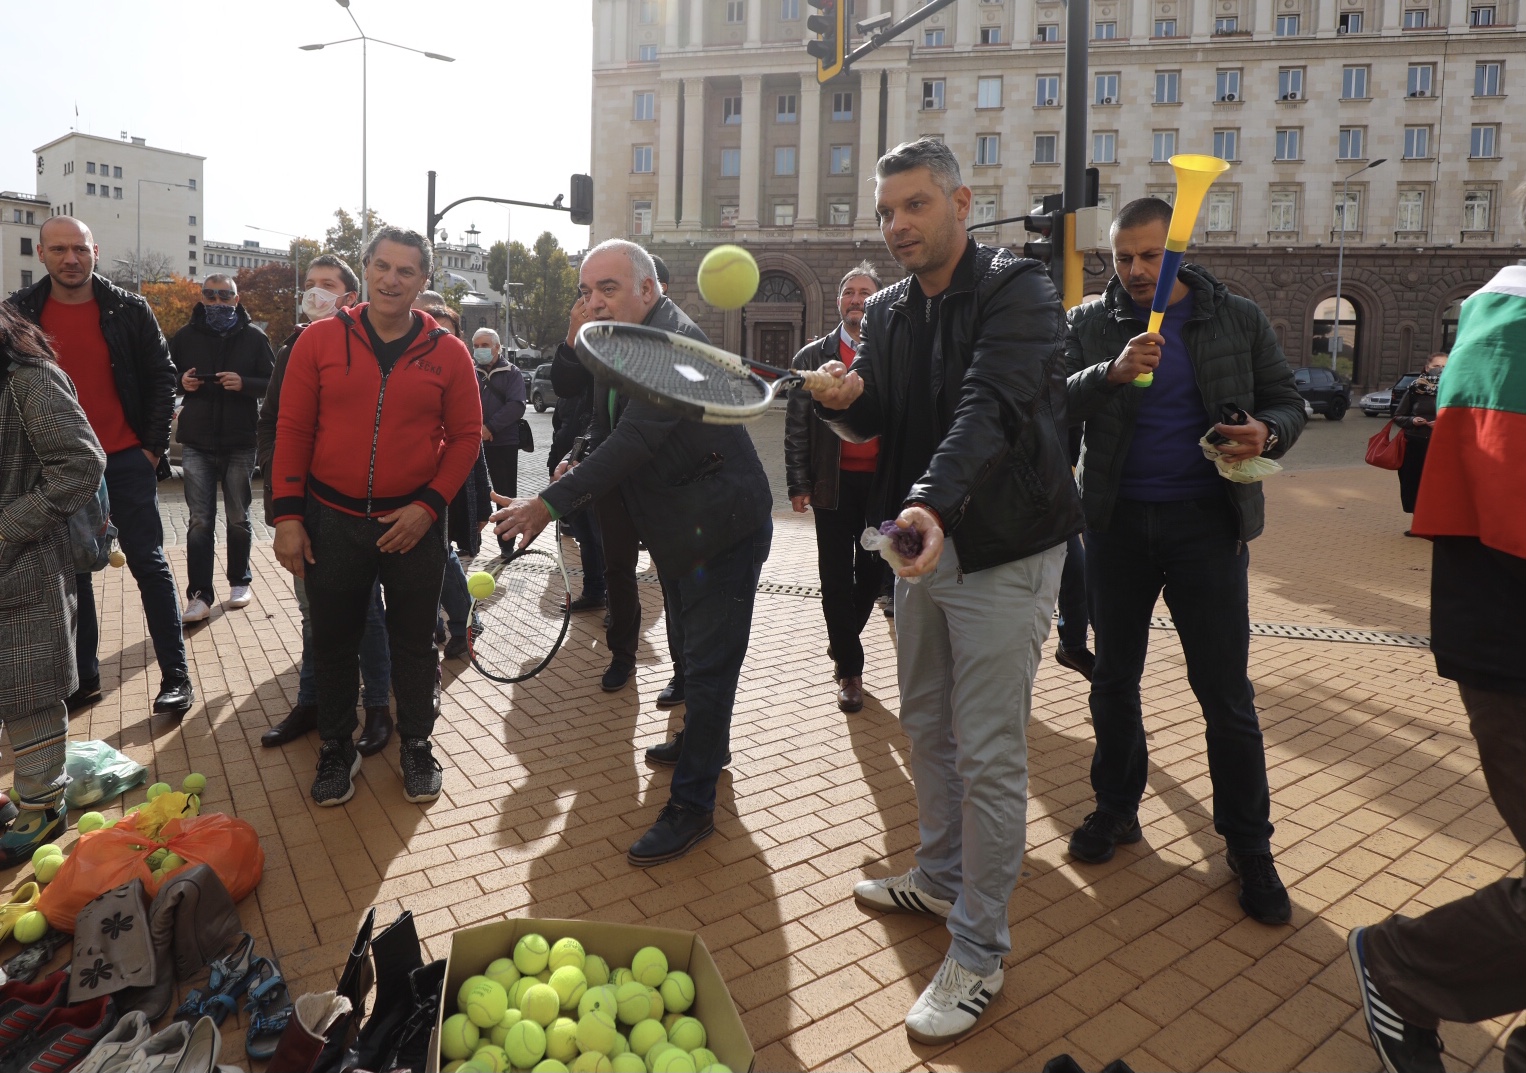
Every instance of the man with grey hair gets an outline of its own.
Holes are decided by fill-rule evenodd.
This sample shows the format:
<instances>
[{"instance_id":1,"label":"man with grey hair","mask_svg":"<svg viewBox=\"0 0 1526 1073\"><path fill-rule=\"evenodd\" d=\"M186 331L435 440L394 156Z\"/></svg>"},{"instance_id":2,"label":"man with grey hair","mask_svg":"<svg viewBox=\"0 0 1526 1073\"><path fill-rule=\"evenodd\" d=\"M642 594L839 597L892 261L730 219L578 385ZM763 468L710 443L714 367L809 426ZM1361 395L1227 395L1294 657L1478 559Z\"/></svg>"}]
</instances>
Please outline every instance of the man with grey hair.
<instances>
[{"instance_id":1,"label":"man with grey hair","mask_svg":"<svg viewBox=\"0 0 1526 1073\"><path fill-rule=\"evenodd\" d=\"M481 433L485 458L493 488L502 495L512 498L517 496L517 473L519 446L519 426L526 407L525 383L519 369L503 355L500 337L494 329L482 327L472 335L472 349L483 409Z\"/></svg>"},{"instance_id":2,"label":"man with grey hair","mask_svg":"<svg viewBox=\"0 0 1526 1073\"><path fill-rule=\"evenodd\" d=\"M845 442L815 416L809 393L798 387L789 393L785 433L785 453L788 490L794 512L804 513L808 505L812 508L824 613L838 690L837 701L840 710L850 713L862 710L864 657L860 635L869 618L887 570L882 559L862 546L860 538L868 517L868 498L879 450L877 438L861 444ZM795 357L791 368L809 370L837 360L850 369L860 345L865 303L882 285L874 264L864 260L847 272L840 283L837 306L841 319L835 331L806 345Z\"/></svg>"},{"instance_id":3,"label":"man with grey hair","mask_svg":"<svg viewBox=\"0 0 1526 1073\"><path fill-rule=\"evenodd\" d=\"M897 570L896 607L901 722L909 739L921 838L909 873L859 882L854 897L871 907L945 916L952 939L946 961L906 1016L907 1033L921 1042L941 1043L969 1032L1003 983L1002 960L1012 950L1007 906L1024 856L1028 778L1026 733L1033 684L1054 609L1067 538L1083 525L1065 442L1064 316L1056 291L1039 263L970 240L964 229L972 200L952 152L940 142L924 139L897 146L877 162L877 214L887 248L910 277L877 293L866 305L861 346L851 370L839 361L824 366L840 383L816 394L817 414L850 443L880 438L879 458L869 496L870 522L888 519L921 537L921 552Z\"/></svg>"},{"instance_id":4,"label":"man with grey hair","mask_svg":"<svg viewBox=\"0 0 1526 1073\"><path fill-rule=\"evenodd\" d=\"M559 467L558 480L534 500L496 500L506 507L493 516L500 539L533 538L547 523L597 503L601 522L618 502L633 530L644 541L661 575L672 645L685 675L686 709L684 728L674 741L647 751L653 762L675 765L668 801L650 830L629 848L628 861L645 867L680 857L713 832L717 781L729 758L729 732L742 663L747 651L757 581L772 540L771 492L748 432L736 426L715 426L681 418L649 403L623 398L606 385L594 384L593 429L597 445L576 467ZM671 300L660 296L651 259L638 245L613 240L591 249L580 268L580 318L643 324L703 339L703 334ZM605 525L606 550L612 529Z\"/></svg>"}]
</instances>

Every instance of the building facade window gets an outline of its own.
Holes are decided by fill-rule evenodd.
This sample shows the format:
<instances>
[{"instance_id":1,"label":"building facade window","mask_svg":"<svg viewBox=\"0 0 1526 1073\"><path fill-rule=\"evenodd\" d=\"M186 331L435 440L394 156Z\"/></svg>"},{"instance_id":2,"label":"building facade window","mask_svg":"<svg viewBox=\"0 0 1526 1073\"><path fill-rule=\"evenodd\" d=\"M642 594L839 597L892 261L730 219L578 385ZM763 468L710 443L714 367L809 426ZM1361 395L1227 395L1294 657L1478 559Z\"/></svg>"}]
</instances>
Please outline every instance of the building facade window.
<instances>
[{"instance_id":1,"label":"building facade window","mask_svg":"<svg viewBox=\"0 0 1526 1073\"><path fill-rule=\"evenodd\" d=\"M1342 77L1342 99L1368 99L1368 87L1369 67L1363 66L1343 66Z\"/></svg>"},{"instance_id":2,"label":"building facade window","mask_svg":"<svg viewBox=\"0 0 1526 1073\"><path fill-rule=\"evenodd\" d=\"M853 119L853 110L854 96L852 92L836 92L833 96L833 103L832 120L837 121L849 121Z\"/></svg>"},{"instance_id":3,"label":"building facade window","mask_svg":"<svg viewBox=\"0 0 1526 1073\"><path fill-rule=\"evenodd\" d=\"M113 166L112 173L112 178L122 178L123 174L121 166Z\"/></svg>"},{"instance_id":4,"label":"building facade window","mask_svg":"<svg viewBox=\"0 0 1526 1073\"><path fill-rule=\"evenodd\" d=\"M1054 164L1057 160L1057 135L1052 133L1035 134L1034 143L1034 164Z\"/></svg>"},{"instance_id":5,"label":"building facade window","mask_svg":"<svg viewBox=\"0 0 1526 1073\"><path fill-rule=\"evenodd\" d=\"M119 200L123 199L123 187L113 187L113 199Z\"/></svg>"},{"instance_id":6,"label":"building facade window","mask_svg":"<svg viewBox=\"0 0 1526 1073\"><path fill-rule=\"evenodd\" d=\"M1000 26L982 26L980 29L979 44L984 45L995 45L1002 43L1001 30Z\"/></svg>"},{"instance_id":7,"label":"building facade window","mask_svg":"<svg viewBox=\"0 0 1526 1073\"><path fill-rule=\"evenodd\" d=\"M1113 40L1117 38L1117 23L1114 21L1099 21L1094 24L1094 32L1093 36L1095 40Z\"/></svg>"},{"instance_id":8,"label":"building facade window","mask_svg":"<svg viewBox=\"0 0 1526 1073\"><path fill-rule=\"evenodd\" d=\"M1304 68L1299 67L1279 68L1278 79L1278 94L1280 100L1298 100L1303 98L1304 82Z\"/></svg>"},{"instance_id":9,"label":"building facade window","mask_svg":"<svg viewBox=\"0 0 1526 1073\"><path fill-rule=\"evenodd\" d=\"M722 203L719 207L719 226L723 228L735 228L739 217L739 207L735 204Z\"/></svg>"},{"instance_id":10,"label":"building facade window","mask_svg":"<svg viewBox=\"0 0 1526 1073\"><path fill-rule=\"evenodd\" d=\"M977 108L1001 108L1003 101L1003 80L1001 76L980 77L977 82Z\"/></svg>"},{"instance_id":11,"label":"building facade window","mask_svg":"<svg viewBox=\"0 0 1526 1073\"><path fill-rule=\"evenodd\" d=\"M776 202L773 207L773 226L778 227L793 227L795 221L796 207L794 202Z\"/></svg>"},{"instance_id":12,"label":"building facade window","mask_svg":"<svg viewBox=\"0 0 1526 1073\"><path fill-rule=\"evenodd\" d=\"M1238 129L1218 129L1213 132L1214 155L1226 161L1233 161L1238 160Z\"/></svg>"},{"instance_id":13,"label":"building facade window","mask_svg":"<svg viewBox=\"0 0 1526 1073\"><path fill-rule=\"evenodd\" d=\"M1494 124L1476 124L1471 127L1470 148L1470 157L1477 159L1492 159L1497 157L1497 142L1498 126Z\"/></svg>"},{"instance_id":14,"label":"building facade window","mask_svg":"<svg viewBox=\"0 0 1526 1073\"><path fill-rule=\"evenodd\" d=\"M31 237L24 236L20 238L20 255L28 257L34 256L33 241Z\"/></svg>"},{"instance_id":15,"label":"building facade window","mask_svg":"<svg viewBox=\"0 0 1526 1073\"><path fill-rule=\"evenodd\" d=\"M637 236L643 236L652 234L653 203L648 200L632 202L632 215L631 234Z\"/></svg>"},{"instance_id":16,"label":"building facade window","mask_svg":"<svg viewBox=\"0 0 1526 1073\"><path fill-rule=\"evenodd\" d=\"M790 176L796 174L797 156L797 150L795 146L776 146L774 152L774 175L779 176Z\"/></svg>"},{"instance_id":17,"label":"building facade window","mask_svg":"<svg viewBox=\"0 0 1526 1073\"><path fill-rule=\"evenodd\" d=\"M1180 103L1180 71L1156 71L1155 76L1155 104L1171 104Z\"/></svg>"},{"instance_id":18,"label":"building facade window","mask_svg":"<svg viewBox=\"0 0 1526 1073\"><path fill-rule=\"evenodd\" d=\"M1216 18L1215 23L1215 33L1220 35L1233 34L1238 32L1238 18L1234 16Z\"/></svg>"},{"instance_id":19,"label":"building facade window","mask_svg":"<svg viewBox=\"0 0 1526 1073\"><path fill-rule=\"evenodd\" d=\"M1175 19L1157 19L1154 23L1154 31L1153 36L1157 38L1173 38L1177 36L1176 29L1177 24Z\"/></svg>"},{"instance_id":20,"label":"building facade window","mask_svg":"<svg viewBox=\"0 0 1526 1073\"><path fill-rule=\"evenodd\" d=\"M651 121L655 119L655 94L651 92L639 92L634 95L633 119L637 121Z\"/></svg>"},{"instance_id":21,"label":"building facade window","mask_svg":"<svg viewBox=\"0 0 1526 1073\"><path fill-rule=\"evenodd\" d=\"M793 94L778 95L776 107L776 122L790 124L797 122L798 111L797 96Z\"/></svg>"},{"instance_id":22,"label":"building facade window","mask_svg":"<svg viewBox=\"0 0 1526 1073\"><path fill-rule=\"evenodd\" d=\"M1434 83L1434 76L1435 68L1434 64L1410 64L1407 73L1406 91L1408 97L1423 98L1431 96Z\"/></svg>"},{"instance_id":23,"label":"building facade window","mask_svg":"<svg viewBox=\"0 0 1526 1073\"><path fill-rule=\"evenodd\" d=\"M799 0L781 0L780 17L781 21L797 21L800 17L800 5Z\"/></svg>"},{"instance_id":24,"label":"building facade window","mask_svg":"<svg viewBox=\"0 0 1526 1073\"><path fill-rule=\"evenodd\" d=\"M1338 33L1361 33L1363 20L1361 11L1340 12L1337 30Z\"/></svg>"},{"instance_id":25,"label":"building facade window","mask_svg":"<svg viewBox=\"0 0 1526 1073\"><path fill-rule=\"evenodd\" d=\"M1099 131L1093 133L1092 162L1098 164L1111 164L1117 162L1116 149L1117 133L1113 131Z\"/></svg>"},{"instance_id":26,"label":"building facade window","mask_svg":"<svg viewBox=\"0 0 1526 1073\"><path fill-rule=\"evenodd\" d=\"M1226 102L1234 102L1241 99L1240 93L1241 69L1219 69L1216 73L1216 100Z\"/></svg>"},{"instance_id":27,"label":"building facade window","mask_svg":"<svg viewBox=\"0 0 1526 1073\"><path fill-rule=\"evenodd\" d=\"M191 226L195 226L197 223L197 217L194 215L190 215L188 218L188 224Z\"/></svg>"},{"instance_id":28,"label":"building facade window","mask_svg":"<svg viewBox=\"0 0 1526 1073\"><path fill-rule=\"evenodd\" d=\"M740 166L741 152L740 148L725 148L721 150L720 165L720 174L722 178L738 177L740 173Z\"/></svg>"},{"instance_id":29,"label":"building facade window","mask_svg":"<svg viewBox=\"0 0 1526 1073\"><path fill-rule=\"evenodd\" d=\"M998 202L997 194L976 194L973 199L970 217L970 223L977 228L983 230L989 230L993 221L997 219Z\"/></svg>"},{"instance_id":30,"label":"building facade window","mask_svg":"<svg viewBox=\"0 0 1526 1073\"><path fill-rule=\"evenodd\" d=\"M1157 130L1152 133L1152 162L1167 162L1176 151L1177 131L1173 130Z\"/></svg>"},{"instance_id":31,"label":"building facade window","mask_svg":"<svg viewBox=\"0 0 1526 1073\"><path fill-rule=\"evenodd\" d=\"M1462 230L1467 231L1492 231L1492 191L1485 189L1473 189L1466 192L1464 197Z\"/></svg>"},{"instance_id":32,"label":"building facade window","mask_svg":"<svg viewBox=\"0 0 1526 1073\"><path fill-rule=\"evenodd\" d=\"M851 216L851 202L831 202L828 208L828 221L830 226L850 226L852 221Z\"/></svg>"},{"instance_id":33,"label":"building facade window","mask_svg":"<svg viewBox=\"0 0 1526 1073\"><path fill-rule=\"evenodd\" d=\"M1498 62L1480 62L1475 65L1475 73L1474 96L1498 96L1502 94L1502 64Z\"/></svg>"},{"instance_id":34,"label":"building facade window","mask_svg":"<svg viewBox=\"0 0 1526 1073\"><path fill-rule=\"evenodd\" d=\"M1094 103L1104 105L1120 103L1119 88L1120 75L1116 72L1109 73L1099 73L1094 76Z\"/></svg>"},{"instance_id":35,"label":"building facade window","mask_svg":"<svg viewBox=\"0 0 1526 1073\"><path fill-rule=\"evenodd\" d=\"M837 175L850 175L852 171L852 145L833 145L830 149L830 174Z\"/></svg>"},{"instance_id":36,"label":"building facade window","mask_svg":"<svg viewBox=\"0 0 1526 1073\"><path fill-rule=\"evenodd\" d=\"M1420 29L1428 27L1428 8L1405 10L1402 19L1402 25L1404 29Z\"/></svg>"},{"instance_id":37,"label":"building facade window","mask_svg":"<svg viewBox=\"0 0 1526 1073\"><path fill-rule=\"evenodd\" d=\"M92 161L87 161L87 174L96 174L96 163Z\"/></svg>"},{"instance_id":38,"label":"building facade window","mask_svg":"<svg viewBox=\"0 0 1526 1073\"><path fill-rule=\"evenodd\" d=\"M726 20L728 24L739 24L746 21L746 0L727 0L726 9Z\"/></svg>"},{"instance_id":39,"label":"building facade window","mask_svg":"<svg viewBox=\"0 0 1526 1073\"><path fill-rule=\"evenodd\" d=\"M1296 14L1280 15L1276 17L1275 30L1275 36L1284 37L1298 36L1300 31L1300 17Z\"/></svg>"},{"instance_id":40,"label":"building facade window","mask_svg":"<svg viewBox=\"0 0 1526 1073\"><path fill-rule=\"evenodd\" d=\"M638 20L640 24L646 25L650 25L656 22L657 10L657 5L656 0L640 0Z\"/></svg>"},{"instance_id":41,"label":"building facade window","mask_svg":"<svg viewBox=\"0 0 1526 1073\"><path fill-rule=\"evenodd\" d=\"M1414 232L1426 230L1425 223L1425 190L1409 189L1399 191L1396 218L1396 230Z\"/></svg>"},{"instance_id":42,"label":"building facade window","mask_svg":"<svg viewBox=\"0 0 1526 1073\"><path fill-rule=\"evenodd\" d=\"M96 192L96 184L92 183L87 183L86 191L87 195L94 195Z\"/></svg>"},{"instance_id":43,"label":"building facade window","mask_svg":"<svg viewBox=\"0 0 1526 1073\"><path fill-rule=\"evenodd\" d=\"M945 42L944 30L940 29L925 29L923 35L923 43L924 47L943 47Z\"/></svg>"},{"instance_id":44,"label":"building facade window","mask_svg":"<svg viewBox=\"0 0 1526 1073\"><path fill-rule=\"evenodd\" d=\"M1345 160L1358 160L1365 159L1365 128L1357 127L1344 127L1339 130L1338 143L1338 159Z\"/></svg>"},{"instance_id":45,"label":"building facade window","mask_svg":"<svg viewBox=\"0 0 1526 1073\"><path fill-rule=\"evenodd\" d=\"M730 96L722 98L722 125L740 125L742 121L743 98L739 96Z\"/></svg>"},{"instance_id":46,"label":"building facade window","mask_svg":"<svg viewBox=\"0 0 1526 1073\"><path fill-rule=\"evenodd\" d=\"M1296 191L1283 189L1269 191L1269 230L1277 232L1294 232L1298 229L1297 215L1298 204Z\"/></svg>"},{"instance_id":47,"label":"building facade window","mask_svg":"<svg viewBox=\"0 0 1526 1073\"><path fill-rule=\"evenodd\" d=\"M1301 160L1301 128L1277 128L1275 135L1275 154L1274 159L1281 161L1294 161Z\"/></svg>"},{"instance_id":48,"label":"building facade window","mask_svg":"<svg viewBox=\"0 0 1526 1073\"><path fill-rule=\"evenodd\" d=\"M197 180L194 178L189 178L187 184L189 188L193 190L197 189Z\"/></svg>"},{"instance_id":49,"label":"building facade window","mask_svg":"<svg viewBox=\"0 0 1526 1073\"><path fill-rule=\"evenodd\" d=\"M1035 81L1035 106L1040 107L1054 107L1060 105L1060 77L1056 75L1038 75Z\"/></svg>"},{"instance_id":50,"label":"building facade window","mask_svg":"<svg viewBox=\"0 0 1526 1073\"><path fill-rule=\"evenodd\" d=\"M923 110L943 110L945 106L946 80L942 79L923 80L923 97L922 106Z\"/></svg>"},{"instance_id":51,"label":"building facade window","mask_svg":"<svg viewBox=\"0 0 1526 1073\"><path fill-rule=\"evenodd\" d=\"M1404 148L1403 155L1405 159L1425 159L1430 157L1429 140L1431 130L1430 126L1406 126L1404 130Z\"/></svg>"},{"instance_id":52,"label":"building facade window","mask_svg":"<svg viewBox=\"0 0 1526 1073\"><path fill-rule=\"evenodd\" d=\"M1339 193L1335 200L1332 228L1338 231L1359 231L1361 227L1361 205L1360 192L1351 191L1346 194L1343 202Z\"/></svg>"},{"instance_id":53,"label":"building facade window","mask_svg":"<svg viewBox=\"0 0 1526 1073\"><path fill-rule=\"evenodd\" d=\"M20 274L20 284L22 288L33 286L33 272L29 270L23 270Z\"/></svg>"},{"instance_id":54,"label":"building facade window","mask_svg":"<svg viewBox=\"0 0 1526 1073\"><path fill-rule=\"evenodd\" d=\"M638 174L646 174L653 172L653 147L649 145L639 145L634 147L632 171Z\"/></svg>"},{"instance_id":55,"label":"building facade window","mask_svg":"<svg viewBox=\"0 0 1526 1073\"><path fill-rule=\"evenodd\" d=\"M975 165L980 166L996 166L1000 164L999 135L995 134L983 134L977 136L976 156Z\"/></svg>"},{"instance_id":56,"label":"building facade window","mask_svg":"<svg viewBox=\"0 0 1526 1073\"><path fill-rule=\"evenodd\" d=\"M1480 6L1470 9L1470 25L1475 27L1490 26L1495 25L1496 8L1492 6Z\"/></svg>"},{"instance_id":57,"label":"building facade window","mask_svg":"<svg viewBox=\"0 0 1526 1073\"><path fill-rule=\"evenodd\" d=\"M1041 24L1037 26L1036 40L1043 43L1056 43L1060 40L1058 24Z\"/></svg>"},{"instance_id":58,"label":"building facade window","mask_svg":"<svg viewBox=\"0 0 1526 1073\"><path fill-rule=\"evenodd\" d=\"M658 61L658 46L654 44L643 44L638 46L638 62L649 63L653 63Z\"/></svg>"},{"instance_id":59,"label":"building facade window","mask_svg":"<svg viewBox=\"0 0 1526 1073\"><path fill-rule=\"evenodd\" d=\"M1205 228L1208 232L1231 232L1235 231L1235 191L1228 189L1216 189L1209 192Z\"/></svg>"}]
</instances>

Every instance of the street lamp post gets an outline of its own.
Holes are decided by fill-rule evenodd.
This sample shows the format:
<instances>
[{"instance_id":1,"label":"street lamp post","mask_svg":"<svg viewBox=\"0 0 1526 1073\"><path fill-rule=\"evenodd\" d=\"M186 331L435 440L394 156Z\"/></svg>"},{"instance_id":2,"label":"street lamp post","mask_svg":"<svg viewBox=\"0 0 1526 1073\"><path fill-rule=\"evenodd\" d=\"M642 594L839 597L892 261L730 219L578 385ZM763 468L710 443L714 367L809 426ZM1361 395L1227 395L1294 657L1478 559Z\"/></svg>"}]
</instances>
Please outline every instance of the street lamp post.
<instances>
[{"instance_id":1,"label":"street lamp post","mask_svg":"<svg viewBox=\"0 0 1526 1073\"><path fill-rule=\"evenodd\" d=\"M246 225L246 228L261 232L277 234L292 240L291 250L294 274L294 300L295 306L294 323L300 322L302 298L301 277L299 259L300 248L297 244L300 240L300 236L254 225Z\"/></svg>"},{"instance_id":2,"label":"street lamp post","mask_svg":"<svg viewBox=\"0 0 1526 1073\"><path fill-rule=\"evenodd\" d=\"M141 294L142 282L142 258L141 225L142 186L145 182L156 185L189 189L196 189L193 185L141 178L137 180L138 186L136 214L137 220L137 242L135 256L135 263L136 289Z\"/></svg>"},{"instance_id":3,"label":"street lamp post","mask_svg":"<svg viewBox=\"0 0 1526 1073\"><path fill-rule=\"evenodd\" d=\"M1341 312L1341 297L1345 235L1349 210L1348 191L1349 181L1357 175L1383 164L1387 158L1378 158L1344 177L1341 204L1338 262L1336 283L1334 321L1331 333L1330 349L1331 371L1337 372L1337 357L1341 344L1339 333Z\"/></svg>"},{"instance_id":4,"label":"street lamp post","mask_svg":"<svg viewBox=\"0 0 1526 1073\"><path fill-rule=\"evenodd\" d=\"M329 42L299 46L303 51L316 51L332 46L357 41L362 43L362 230L362 252L369 244L368 160L368 44L372 42L419 54L443 62L453 62L455 58L406 46L368 36L364 32L350 7L350 0L335 0L339 5L345 9L355 26L358 36ZM363 272L361 279L362 298L366 297Z\"/></svg>"}]
</instances>

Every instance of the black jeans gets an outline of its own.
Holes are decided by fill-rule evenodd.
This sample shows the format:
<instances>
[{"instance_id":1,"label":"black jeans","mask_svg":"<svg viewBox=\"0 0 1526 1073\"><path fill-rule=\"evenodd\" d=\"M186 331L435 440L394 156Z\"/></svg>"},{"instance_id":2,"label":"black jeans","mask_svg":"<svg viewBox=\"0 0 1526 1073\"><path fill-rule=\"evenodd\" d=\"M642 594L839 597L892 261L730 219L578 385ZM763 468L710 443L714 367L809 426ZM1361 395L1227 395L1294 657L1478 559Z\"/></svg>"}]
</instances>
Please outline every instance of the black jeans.
<instances>
[{"instance_id":1,"label":"black jeans","mask_svg":"<svg viewBox=\"0 0 1526 1073\"><path fill-rule=\"evenodd\" d=\"M174 576L163 552L163 524L158 510L156 468L138 447L108 455L105 476L112 517L126 562L138 586L148 628L164 684L189 680L183 636L180 607ZM98 654L99 627L91 573L76 574L78 595L77 664L81 681L99 677Z\"/></svg>"},{"instance_id":2,"label":"black jeans","mask_svg":"<svg viewBox=\"0 0 1526 1073\"><path fill-rule=\"evenodd\" d=\"M406 553L382 553L375 543L389 528L377 522L331 509L309 498L305 522L315 562L307 565L305 579L312 630L312 650L318 693L318 729L323 740L349 739L357 728L355 709L359 692L359 653L375 582L380 579L383 591L398 729L401 738L429 738L436 718L438 653L433 644L446 557L443 517Z\"/></svg>"},{"instance_id":3,"label":"black jeans","mask_svg":"<svg viewBox=\"0 0 1526 1073\"><path fill-rule=\"evenodd\" d=\"M834 509L812 509L816 536L823 611L838 678L863 676L864 654L860 636L880 591L885 564L878 554L864 549L860 541L866 518L871 473L842 471L839 476L838 506Z\"/></svg>"},{"instance_id":4,"label":"black jeans","mask_svg":"<svg viewBox=\"0 0 1526 1073\"><path fill-rule=\"evenodd\" d=\"M1058 598L1058 636L1061 647L1073 650L1086 649L1088 633L1088 595L1085 546L1079 534L1069 538Z\"/></svg>"},{"instance_id":5,"label":"black jeans","mask_svg":"<svg viewBox=\"0 0 1526 1073\"><path fill-rule=\"evenodd\" d=\"M581 595L595 597L606 596L605 566L601 534L594 508L590 506L572 515L566 522L566 530L577 541L582 566L583 576Z\"/></svg>"},{"instance_id":6,"label":"black jeans","mask_svg":"<svg viewBox=\"0 0 1526 1073\"><path fill-rule=\"evenodd\" d=\"M518 496L517 487L518 448L496 447L484 444L483 451L492 490L502 496L513 498ZM504 558L509 558L513 552L513 544L499 541L500 551Z\"/></svg>"},{"instance_id":7,"label":"black jeans","mask_svg":"<svg viewBox=\"0 0 1526 1073\"><path fill-rule=\"evenodd\" d=\"M1402 508L1405 513L1413 514L1421 481L1429 443L1429 436L1411 437L1406 433L1405 453L1403 461L1398 471Z\"/></svg>"},{"instance_id":8,"label":"black jeans","mask_svg":"<svg viewBox=\"0 0 1526 1073\"><path fill-rule=\"evenodd\" d=\"M1204 713L1215 827L1232 850L1245 853L1269 851L1272 828L1264 748L1248 672L1249 628L1246 545L1239 540L1236 513L1226 495L1167 504L1118 500L1107 532L1088 531L1085 538L1096 655L1090 698L1096 744L1090 775L1099 808L1119 815L1134 816L1147 784L1148 752L1140 703L1140 684L1146 660L1151 615L1162 591L1186 658L1189 683Z\"/></svg>"},{"instance_id":9,"label":"black jeans","mask_svg":"<svg viewBox=\"0 0 1526 1073\"><path fill-rule=\"evenodd\" d=\"M681 623L683 667L686 672L686 700L683 747L671 781L670 801L688 808L709 812L715 808L715 789L729 745L729 734L740 672L748 647L757 582L771 547L772 524L769 520L756 533L681 578L662 580L669 619Z\"/></svg>"},{"instance_id":10,"label":"black jeans","mask_svg":"<svg viewBox=\"0 0 1526 1073\"><path fill-rule=\"evenodd\" d=\"M597 499L595 509L604 557L604 574L608 603L609 625L606 631L606 642L613 660L634 666L641 630L641 609L636 573L639 541L634 524L619 491L615 490Z\"/></svg>"}]
</instances>

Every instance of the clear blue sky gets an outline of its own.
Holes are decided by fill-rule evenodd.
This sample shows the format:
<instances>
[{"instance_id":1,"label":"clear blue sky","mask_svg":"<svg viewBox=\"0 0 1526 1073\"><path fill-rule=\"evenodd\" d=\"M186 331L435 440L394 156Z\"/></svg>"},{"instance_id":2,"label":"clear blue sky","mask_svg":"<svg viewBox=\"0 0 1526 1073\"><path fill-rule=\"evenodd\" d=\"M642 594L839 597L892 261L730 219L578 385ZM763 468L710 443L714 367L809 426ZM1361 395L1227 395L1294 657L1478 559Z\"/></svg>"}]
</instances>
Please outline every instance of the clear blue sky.
<instances>
[{"instance_id":1,"label":"clear blue sky","mask_svg":"<svg viewBox=\"0 0 1526 1073\"><path fill-rule=\"evenodd\" d=\"M255 237L276 246L287 240L245 229L250 223L320 239L337 206L357 212L361 201L360 42L308 53L297 46L352 37L355 27L335 0L227 0L219 4L181 0L73 0L61 9L13 10L0 43L0 99L8 103L0 134L0 189L35 192L35 148L74 129L112 138L125 130L155 146L206 156L205 238L236 242ZM428 170L437 170L439 205L472 193L545 203L568 190L568 175L589 169L591 0L352 0L352 10L369 36L455 57L449 65L381 45L370 47L369 205L391 223L423 228ZM512 236L527 244L548 228L571 250L585 247L589 229L571 225L566 214L516 208ZM505 235L510 221L502 206L466 205L452 211L441 224L453 241L475 221L485 245Z\"/></svg>"}]
</instances>

